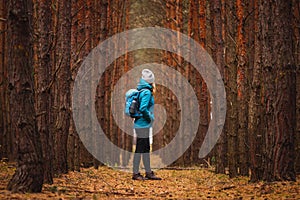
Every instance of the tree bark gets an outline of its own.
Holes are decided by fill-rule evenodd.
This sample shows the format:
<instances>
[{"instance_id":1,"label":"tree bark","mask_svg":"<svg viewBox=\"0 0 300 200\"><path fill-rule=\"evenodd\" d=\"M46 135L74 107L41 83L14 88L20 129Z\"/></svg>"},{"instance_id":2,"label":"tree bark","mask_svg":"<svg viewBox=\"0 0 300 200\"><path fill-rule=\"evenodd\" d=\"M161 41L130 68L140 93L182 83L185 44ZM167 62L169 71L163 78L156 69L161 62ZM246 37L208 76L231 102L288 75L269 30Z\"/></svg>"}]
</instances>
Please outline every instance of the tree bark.
<instances>
[{"instance_id":1,"label":"tree bark","mask_svg":"<svg viewBox=\"0 0 300 200\"><path fill-rule=\"evenodd\" d=\"M105 109L103 105L105 104L105 95L104 90L106 77L105 74L105 72L99 82L97 89L97 95L96 100L97 108L97 115L103 117L101 117L99 117L99 122L104 131L106 130L105 123L105 117L102 116L106 115L105 114ZM99 29L100 27L99 34L99 38L100 42L105 40L107 38L108 32L108 28L107 30L108 24L107 26L108 20L108 0L102 0L101 3L100 8L99 8L101 16L100 17L100 22ZM102 155L106 153L102 151L101 150L101 146L100 148L101 143L98 142L98 147L99 145L98 151L100 151L100 152L101 157L105 157ZM102 134L101 137L104 137ZM102 138L101 141L103 141Z\"/></svg>"},{"instance_id":2,"label":"tree bark","mask_svg":"<svg viewBox=\"0 0 300 200\"><path fill-rule=\"evenodd\" d=\"M18 159L17 161L18 165L14 175L8 184L7 189L15 192L39 192L42 190L43 180L43 173L42 150L40 138L37 127L34 103L34 92L33 67L33 47L32 36L33 32L32 19L32 15L33 9L31 0L24 1L20 0L11 0L8 4L8 35L10 39L9 50L10 48L8 69L9 73L9 83L11 110L10 111L12 121L13 131L15 130Z\"/></svg>"},{"instance_id":3,"label":"tree bark","mask_svg":"<svg viewBox=\"0 0 300 200\"><path fill-rule=\"evenodd\" d=\"M197 151L196 153L198 158L199 150L207 132L210 119L209 118L210 114L209 113L209 92L206 84L202 77L199 81L200 85L199 89L200 89L199 93L200 97L198 97L199 99L200 119L200 125L199 132L200 130L200 135L198 135L199 141L197 145L198 145ZM200 31L199 41L200 45L204 48L207 48L206 43L207 45L206 39L207 41L207 30L206 32L207 27L206 22L207 24L206 7L206 1L204 0L199 0L199 33ZM202 159L199 163L207 165Z\"/></svg>"},{"instance_id":4,"label":"tree bark","mask_svg":"<svg viewBox=\"0 0 300 200\"><path fill-rule=\"evenodd\" d=\"M238 129L238 116L237 93L237 83L236 79L237 75L237 61L236 56L237 58L236 44L232 38L236 38L237 33L236 18L236 2L228 2L226 5L226 13L228 13L226 16L226 56L225 81L227 86L226 90L227 102L227 113L226 117L225 130L227 138L227 150L228 160L229 176L233 178L238 175L238 162L237 164L238 154L237 141L238 137L237 133Z\"/></svg>"},{"instance_id":5,"label":"tree bark","mask_svg":"<svg viewBox=\"0 0 300 200\"><path fill-rule=\"evenodd\" d=\"M296 154L296 162L295 166L297 174L298 173L300 173L300 26L299 28L300 20L300 2L296 0L293 0L293 13L294 17L293 19L294 39L294 52L296 64L296 73L297 71L296 78L297 76L296 85L297 95L296 108L296 112L297 120L296 118L297 123L296 136L296 144L295 148Z\"/></svg>"},{"instance_id":6,"label":"tree bark","mask_svg":"<svg viewBox=\"0 0 300 200\"><path fill-rule=\"evenodd\" d=\"M79 65L77 61L77 56L78 58L77 51L77 32L78 22L77 17L78 11L77 4L77 0L72 0L71 10L72 14L72 18L71 37L71 56L72 54L71 61L71 67L72 80L70 88L72 92L73 88L74 82L77 72L76 68L77 69ZM73 171L75 170L76 156L75 154L76 150L76 141L78 138L78 134L77 134L75 125L73 120L71 117L70 122L70 124L67 148L68 150L68 166L69 170Z\"/></svg>"},{"instance_id":7,"label":"tree bark","mask_svg":"<svg viewBox=\"0 0 300 200\"><path fill-rule=\"evenodd\" d=\"M125 151L126 150L130 152L132 150L133 140L131 136L122 131L121 134L122 142L123 142L122 147ZM130 19L131 21L130 14L131 2L130 0L126 0L125 3L125 14L124 12L125 18L125 31L130 30ZM132 64L132 53L131 55L128 51L128 42L130 41L126 41L125 47L126 49L126 52L124 56L124 73L128 72L129 69ZM121 155L122 157L122 162L123 166L127 166L129 162L131 156L125 153ZM124 122L122 123L127 123L123 120Z\"/></svg>"},{"instance_id":8,"label":"tree bark","mask_svg":"<svg viewBox=\"0 0 300 200\"><path fill-rule=\"evenodd\" d=\"M35 71L37 78L36 90L37 90L36 106L37 118L37 122L38 130L41 135L41 139L43 152L44 166L44 182L46 183L53 184L53 137L50 133L50 99L50 75L52 64L51 60L52 38L51 32L52 28L51 26L52 22L52 14L48 11L51 10L51 1L36 1L37 15L37 25L38 43L37 45L38 49L37 53L38 57L38 62L37 67Z\"/></svg>"},{"instance_id":9,"label":"tree bark","mask_svg":"<svg viewBox=\"0 0 300 200\"><path fill-rule=\"evenodd\" d=\"M6 35L4 31L6 28L6 21L1 20L0 23L0 32L1 30L0 39L0 160L7 156L6 149L6 133L5 126L6 120L5 122L7 112L6 111L6 97L5 99L6 93L5 89L6 81L5 73L6 69L5 61L6 49L5 45L6 47L5 37ZM0 2L0 17L4 19L6 18L6 8L5 1L3 0L1 1Z\"/></svg>"},{"instance_id":10,"label":"tree bark","mask_svg":"<svg viewBox=\"0 0 300 200\"><path fill-rule=\"evenodd\" d=\"M222 11L222 0L213 0L209 2L210 4L211 19L210 24L211 22L212 42L212 56L222 76L224 75L224 50L223 29L223 23L222 14L224 14ZM226 159L226 138L224 134L222 133L217 143L215 148L216 152L216 172L219 173L225 173Z\"/></svg>"},{"instance_id":11,"label":"tree bark","mask_svg":"<svg viewBox=\"0 0 300 200\"><path fill-rule=\"evenodd\" d=\"M0 152L2 152L2 158L8 159L10 161L15 161L17 157L16 146L14 143L15 139L15 132L11 132L11 122L9 113L10 111L9 104L9 95L7 90L8 84L8 71L7 67L8 63L8 44L10 40L7 33L7 23L8 25L7 16L7 11L8 1L2 0L1 3L1 15L2 19L0 22L0 28L1 32L0 36L1 48L1 59L0 64L1 62L0 71L0 92L1 98L0 96L1 110L1 116L2 118L0 122L2 127L0 135L2 142L0 143L1 147L0 148Z\"/></svg>"},{"instance_id":12,"label":"tree bark","mask_svg":"<svg viewBox=\"0 0 300 200\"><path fill-rule=\"evenodd\" d=\"M56 83L56 88L54 100L55 116L54 121L55 145L55 159L54 172L57 174L68 173L67 158L67 143L69 130L70 120L70 83L71 79L70 64L71 24L71 0L66 0L64 1L58 1L58 32L60 33L57 37L56 55L57 59L56 66L57 75L55 85Z\"/></svg>"},{"instance_id":13,"label":"tree bark","mask_svg":"<svg viewBox=\"0 0 300 200\"><path fill-rule=\"evenodd\" d=\"M263 179L267 181L288 180L296 180L296 176L294 168L295 154L295 148L296 106L296 83L295 64L293 52L293 40L292 35L293 31L292 24L285 19L292 19L292 8L290 2L282 0L276 0L275 3L264 1L260 3L260 15L259 22L262 28L261 30L262 34L261 42L262 48L262 66L263 77L262 81L263 85L263 100L265 125L264 129L265 139L265 152L264 157L265 165Z\"/></svg>"},{"instance_id":14,"label":"tree bark","mask_svg":"<svg viewBox=\"0 0 300 200\"><path fill-rule=\"evenodd\" d=\"M254 48L255 52L254 59L253 78L252 78L250 95L249 104L248 129L250 144L250 168L251 172L250 181L254 182L258 181L262 179L263 167L262 169L263 164L262 160L263 142L262 128L261 127L263 123L262 120L261 92L261 81L260 83L261 77L261 48L259 39L261 38L261 26L255 23L254 30L256 34L255 35ZM254 0L255 22L256 21L258 20L258 0Z\"/></svg>"},{"instance_id":15,"label":"tree bark","mask_svg":"<svg viewBox=\"0 0 300 200\"><path fill-rule=\"evenodd\" d=\"M247 72L248 64L246 42L246 31L245 33L246 26L245 22L246 16L245 17L246 3L248 1L240 0L236 0L238 26L237 27L237 103L239 109L235 111L238 112L238 121L237 119L238 127L238 133L237 131L238 139L238 151L239 171L240 175L245 176L249 174L246 144L248 140L247 139L248 131L247 133L248 113L248 82L247 78L248 76Z\"/></svg>"}]
</instances>

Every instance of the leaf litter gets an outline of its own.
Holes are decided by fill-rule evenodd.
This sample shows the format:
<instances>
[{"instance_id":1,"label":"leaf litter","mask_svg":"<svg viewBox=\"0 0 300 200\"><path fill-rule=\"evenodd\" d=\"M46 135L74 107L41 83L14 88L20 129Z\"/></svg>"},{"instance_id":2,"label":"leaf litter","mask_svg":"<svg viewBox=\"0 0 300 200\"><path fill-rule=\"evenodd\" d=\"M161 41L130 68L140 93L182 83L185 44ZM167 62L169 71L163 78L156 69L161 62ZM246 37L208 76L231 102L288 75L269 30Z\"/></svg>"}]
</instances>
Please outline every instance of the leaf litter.
<instances>
[{"instance_id":1,"label":"leaf litter","mask_svg":"<svg viewBox=\"0 0 300 200\"><path fill-rule=\"evenodd\" d=\"M135 181L130 178L132 174L116 170L103 166L98 169L90 168L82 168L80 172L70 172L61 176L54 178L54 185L44 184L42 193L33 194L16 194L6 190L6 185L13 174L15 169L15 165L11 163L2 162L0 164L0 199L67 199L89 199L93 200L102 199L233 199L237 200L246 199L259 199L263 200L284 199L300 199L300 175L296 182L278 182L266 183L267 182L249 183L249 177L239 177L231 179L226 175L222 174L215 174L212 169L202 168L195 168L183 170L171 169L163 169L156 171L157 175L163 178L162 182L149 180L141 181Z\"/></svg>"}]
</instances>

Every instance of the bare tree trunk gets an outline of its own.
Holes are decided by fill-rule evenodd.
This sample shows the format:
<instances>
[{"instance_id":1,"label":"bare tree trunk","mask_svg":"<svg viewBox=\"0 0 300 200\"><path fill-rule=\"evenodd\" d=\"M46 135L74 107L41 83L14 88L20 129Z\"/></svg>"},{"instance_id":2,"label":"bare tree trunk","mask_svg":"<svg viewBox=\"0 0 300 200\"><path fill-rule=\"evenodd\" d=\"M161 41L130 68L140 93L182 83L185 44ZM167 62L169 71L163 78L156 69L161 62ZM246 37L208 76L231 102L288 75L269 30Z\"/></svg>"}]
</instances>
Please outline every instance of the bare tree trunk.
<instances>
[{"instance_id":1,"label":"bare tree trunk","mask_svg":"<svg viewBox=\"0 0 300 200\"><path fill-rule=\"evenodd\" d=\"M5 74L6 68L5 62L6 46L5 38L6 34L5 32L6 28L6 21L2 20L0 22L0 32L1 30L0 39L0 160L4 159L3 158L3 157L7 157L6 146L6 132L5 128L6 118L7 113L6 112L6 97L5 99L6 93L5 88L6 82L6 78L4 74ZM5 1L3 0L1 1L0 2L0 17L4 19L6 18L6 8Z\"/></svg>"},{"instance_id":2,"label":"bare tree trunk","mask_svg":"<svg viewBox=\"0 0 300 200\"><path fill-rule=\"evenodd\" d=\"M70 119L70 84L71 78L70 67L70 63L71 29L71 0L66 0L64 1L58 1L58 32L61 33L57 35L57 39L56 54L57 59L56 66L57 77L55 82L57 91L55 93L55 113L54 111L55 119L54 123L55 143L55 159L54 172L57 174L67 173L68 169L67 162L67 143L69 131Z\"/></svg>"},{"instance_id":3,"label":"bare tree trunk","mask_svg":"<svg viewBox=\"0 0 300 200\"><path fill-rule=\"evenodd\" d=\"M229 175L231 177L236 177L238 174L237 158L238 153L237 142L238 134L237 136L238 126L238 116L237 93L237 83L236 79L237 75L237 61L236 56L237 58L236 44L233 38L236 38L236 32L237 28L236 23L236 3L231 1L226 4L226 13L231 13L226 16L226 60L225 77L227 88L226 92L227 98L227 108L226 125L225 123L226 130L225 130L227 138L228 143L227 144L227 148Z\"/></svg>"},{"instance_id":4,"label":"bare tree trunk","mask_svg":"<svg viewBox=\"0 0 300 200\"><path fill-rule=\"evenodd\" d=\"M189 37L193 38L196 42L199 42L200 38L199 19L199 1L197 0L192 0L190 1L189 2L189 13L188 20L189 18L188 25L188 33ZM192 144L191 145L184 154L185 156L184 163L185 161L185 166L190 166L192 162L198 160L198 156L199 148L201 144L199 135L201 135L200 129L197 130L199 130ZM199 99L200 97L200 91L201 79L199 75L200 74L192 73L191 73L189 77L191 85L193 86ZM193 67L193 66L186 65L186 67L191 69L193 73L195 71ZM199 108L200 116L204 116L203 115L201 108ZM185 129L189 129L189 127L185 127Z\"/></svg>"},{"instance_id":5,"label":"bare tree trunk","mask_svg":"<svg viewBox=\"0 0 300 200\"><path fill-rule=\"evenodd\" d=\"M2 152L2 157L7 159L10 161L15 161L17 157L17 151L15 143L15 132L12 132L11 122L9 113L10 113L9 99L9 95L7 90L8 84L8 71L7 67L8 63L8 44L10 40L7 34L7 11L8 1L2 0L1 3L1 16L2 20L0 22L0 29L1 33L0 35L1 49L0 82L0 92L1 98L0 96L1 110L1 120L0 118L1 128L0 135L1 139L0 146L1 144L0 151L0 155Z\"/></svg>"},{"instance_id":6,"label":"bare tree trunk","mask_svg":"<svg viewBox=\"0 0 300 200\"><path fill-rule=\"evenodd\" d=\"M122 140L123 144L122 145L123 149L124 149L130 152L132 149L133 138L129 135L128 135L124 132L122 132L121 135ZM125 31L130 29L130 14L131 2L130 0L126 0L125 3L125 14L124 12L125 18ZM124 73L128 72L129 68L132 64L132 54L129 53L127 47L128 49L128 41L126 41L126 53L124 57ZM122 162L123 166L127 166L129 162L130 158L130 155L125 153L123 154L122 155ZM124 122L125 124L125 120L123 120Z\"/></svg>"},{"instance_id":7,"label":"bare tree trunk","mask_svg":"<svg viewBox=\"0 0 300 200\"><path fill-rule=\"evenodd\" d=\"M210 4L211 23L212 39L212 56L221 73L221 75L224 75L224 44L223 35L222 4L222 0L213 0L209 2ZM219 139L215 149L216 151L216 172L219 173L225 173L226 161L226 138L224 134L222 133Z\"/></svg>"},{"instance_id":8,"label":"bare tree trunk","mask_svg":"<svg viewBox=\"0 0 300 200\"><path fill-rule=\"evenodd\" d=\"M71 67L72 81L70 87L72 92L75 78L77 73L77 69L79 68L80 64L79 60L78 59L79 55L78 54L78 25L79 21L78 18L78 14L79 10L77 4L77 0L72 0L71 10L72 14L72 18L71 37ZM79 140L79 137L76 131L76 128L72 117L70 120L70 124L68 140L68 166L69 170L74 171L80 171L80 145L78 144Z\"/></svg>"},{"instance_id":9,"label":"bare tree trunk","mask_svg":"<svg viewBox=\"0 0 300 200\"><path fill-rule=\"evenodd\" d=\"M103 117L105 114L105 109L103 105L105 104L105 92L104 94L105 80L106 79L105 72L99 82L97 89L97 97L96 101L97 107L98 108L97 111L98 116L103 116L99 118L99 122L104 131L106 131L105 126L106 124L105 117ZM103 0L101 1L100 14L101 14L100 19L100 24L99 26L100 30L99 36L99 40L102 41L106 39L108 34L108 28L107 30L108 24L107 26L108 20L108 0ZM101 150L101 147L99 146L98 151L102 151L100 153L101 157L104 157L105 152ZM98 145L102 145L101 144L101 143L98 142ZM100 137L104 137L102 134ZM102 138L101 141L103 141Z\"/></svg>"},{"instance_id":10,"label":"bare tree trunk","mask_svg":"<svg viewBox=\"0 0 300 200\"><path fill-rule=\"evenodd\" d=\"M91 13L89 3L90 5L90 1L85 1L82 0L78 1L78 24L78 39L77 37L78 49L77 47L78 59L77 61L80 65L88 54L91 49L91 40L90 31L91 33L90 17ZM87 150L81 141L80 142L80 160L81 164L85 167L91 167L93 163L93 158L89 152ZM85 124L86 128L90 128L92 124L88 121L85 119L89 118L90 112L87 111L81 116L82 120L86 122ZM85 83L86 91L90 91L91 89L91 85ZM84 96L82 100L85 101L89 98L87 94L86 96ZM83 137L85 137L90 140L90 136L86 135ZM90 107L88 107L84 109L90 109ZM92 142L91 140L90 143Z\"/></svg>"},{"instance_id":11,"label":"bare tree trunk","mask_svg":"<svg viewBox=\"0 0 300 200\"><path fill-rule=\"evenodd\" d=\"M263 171L262 167L263 165L262 158L262 154L264 146L263 146L262 123L263 125L262 119L261 96L261 67L260 69L261 61L261 50L259 38L261 38L261 27L256 22L255 25L254 30L256 34L255 37L255 42L254 46L255 50L254 60L253 77L251 84L250 98L249 103L248 129L250 144L250 157L251 181L254 182L262 179L262 175ZM258 20L258 0L254 0L255 21Z\"/></svg>"},{"instance_id":12,"label":"bare tree trunk","mask_svg":"<svg viewBox=\"0 0 300 200\"><path fill-rule=\"evenodd\" d=\"M33 60L33 49L32 34L33 30L32 21L32 11L33 13L32 1L11 0L8 4L8 35L10 39L9 50L10 48L8 69L9 73L9 83L11 110L11 115L13 130L16 134L16 139L18 158L18 165L14 175L7 186L8 190L15 192L39 192L42 190L43 180L43 173L42 150L40 138L37 127L35 110L34 105L34 97Z\"/></svg>"},{"instance_id":13,"label":"bare tree trunk","mask_svg":"<svg viewBox=\"0 0 300 200\"><path fill-rule=\"evenodd\" d=\"M188 150L190 152L189 165L198 164L205 164L198 157L200 147L207 132L208 126L208 94L207 87L203 79L199 73L192 67L186 64L186 68L190 68L191 72L188 76L192 85L193 86L199 101L200 123L199 129L197 134L191 146ZM205 48L206 42L206 13L205 9L206 5L204 0L190 0L189 3L188 29L188 35ZM181 60L181 65L184 66L183 62ZM188 129L190 127L185 127ZM180 5L183 6L183 4Z\"/></svg>"},{"instance_id":14,"label":"bare tree trunk","mask_svg":"<svg viewBox=\"0 0 300 200\"><path fill-rule=\"evenodd\" d=\"M244 165L241 157L242 151L241 152L239 160L240 162L240 175L248 175L249 177L250 167L250 139L248 126L249 124L249 105L250 99L251 83L253 76L254 60L255 50L254 46L255 34L256 34L254 30L255 30L256 25L254 8L255 0L249 0L247 5L244 16L245 15L246 15L244 23L246 24L245 27L246 42L247 56L248 63L246 73L246 79L247 83L246 87L248 88L247 95L247 122L246 127L247 131L247 135L244 139L245 144L246 148L247 158L247 165L245 169L243 169ZM242 142L239 138L239 143L243 143ZM244 174L245 171L248 174ZM247 172L246 170L247 167Z\"/></svg>"},{"instance_id":15,"label":"bare tree trunk","mask_svg":"<svg viewBox=\"0 0 300 200\"><path fill-rule=\"evenodd\" d=\"M198 148L197 148L195 153L198 158L198 153L202 143L204 139L207 132L210 119L209 118L209 95L207 86L205 82L202 77L197 81L196 88L198 84L199 85L199 89L198 93L200 114L200 122L199 133L197 136L198 140L196 144L197 144ZM206 15L206 1L204 0L198 0L199 2L199 30L199 43L203 46L201 47L206 48L206 41L207 33L206 28L207 30L206 22L207 24ZM199 163L207 165L202 159Z\"/></svg>"},{"instance_id":16,"label":"bare tree trunk","mask_svg":"<svg viewBox=\"0 0 300 200\"><path fill-rule=\"evenodd\" d=\"M239 109L238 110L238 147L239 171L240 175L246 176L249 174L247 150L246 145L248 140L247 139L248 131L247 133L248 113L248 99L249 101L248 94L248 81L247 77L249 77L247 71L249 64L247 55L247 51L246 44L247 46L246 34L246 30L251 31L246 26L246 10L249 6L246 5L248 1L240 0L236 0L237 10L237 18L238 22L237 35L237 91L237 101Z\"/></svg>"},{"instance_id":17,"label":"bare tree trunk","mask_svg":"<svg viewBox=\"0 0 300 200\"><path fill-rule=\"evenodd\" d=\"M300 1L294 0L293 1L293 12L294 18L293 22L294 34L294 52L295 56L297 77L296 84L297 95L296 108L296 112L297 120L296 118L297 123L296 136L296 144L295 148L296 152L296 163L295 165L297 174L298 173L300 173L300 26L299 28L300 20Z\"/></svg>"},{"instance_id":18,"label":"bare tree trunk","mask_svg":"<svg viewBox=\"0 0 300 200\"><path fill-rule=\"evenodd\" d=\"M165 125L165 129L161 132L162 142L159 146L161 147L167 145L174 137L175 131L178 126L178 113L177 111L178 101L176 101L176 98L172 92L165 87L161 87L161 93L165 94L165 98L161 99L164 102L165 108L168 112L168 118ZM182 32L183 24L182 15L182 3L177 0L168 0L165 5L166 7L166 19L165 25L166 27L175 31ZM172 67L178 71L183 70L183 63L181 57L173 53L169 52L164 53L165 64ZM174 165L188 165L191 161L191 148L189 148L178 160L172 164ZM165 38L170 46L171 48L176 43L180 43L178 34L176 40L169 38ZM170 77L173 81L178 83L178 79L176 81L174 76ZM183 144L178 146L178 150L183 149ZM157 100L156 102L160 101L160 98L156 98ZM154 140L157 143L158 138ZM184 127L185 130L188 127ZM184 141L184 138L181 139Z\"/></svg>"},{"instance_id":19,"label":"bare tree trunk","mask_svg":"<svg viewBox=\"0 0 300 200\"><path fill-rule=\"evenodd\" d=\"M52 165L53 157L53 137L50 133L50 95L50 75L52 65L51 58L52 40L51 30L52 30L51 24L52 16L51 12L48 11L51 10L51 1L36 1L37 15L37 25L38 43L37 48L38 62L36 70L35 70L37 78L36 90L37 90L36 110L37 114L37 122L38 130L41 135L41 139L43 152L44 166L44 182L52 184L53 182L53 163Z\"/></svg>"},{"instance_id":20,"label":"bare tree trunk","mask_svg":"<svg viewBox=\"0 0 300 200\"><path fill-rule=\"evenodd\" d=\"M293 52L293 40L292 35L293 31L292 24L285 19L292 19L292 8L290 2L282 0L276 0L276 3L263 1L260 5L260 15L259 22L262 28L262 38L261 42L262 48L262 66L263 77L262 81L263 85L263 104L265 111L264 115L265 121L265 153L264 157L265 165L263 179L267 181L284 180L296 180L294 165L295 153L294 149L295 145L296 109L296 83L295 64Z\"/></svg>"}]
</instances>

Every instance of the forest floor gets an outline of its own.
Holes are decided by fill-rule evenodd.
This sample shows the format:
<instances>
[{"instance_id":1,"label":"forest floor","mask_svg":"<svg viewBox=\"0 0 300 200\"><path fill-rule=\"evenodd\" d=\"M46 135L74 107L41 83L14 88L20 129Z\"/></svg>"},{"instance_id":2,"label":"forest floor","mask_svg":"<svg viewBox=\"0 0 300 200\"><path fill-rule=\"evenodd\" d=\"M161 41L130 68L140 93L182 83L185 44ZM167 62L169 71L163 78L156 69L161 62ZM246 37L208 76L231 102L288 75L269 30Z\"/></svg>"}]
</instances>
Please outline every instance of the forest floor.
<instances>
[{"instance_id":1,"label":"forest floor","mask_svg":"<svg viewBox=\"0 0 300 200\"><path fill-rule=\"evenodd\" d=\"M156 171L157 175L164 179L161 181L132 181L130 173L122 172L117 170L113 170L107 167L101 167L97 170L93 168L81 169L81 172L70 172L54 179L54 184L50 185L44 183L43 192L36 194L14 194L4 189L15 170L15 165L8 163L0 162L0 199L90 199L94 200L101 199L177 199L261 199L265 200L268 199L300 199L300 176L298 176L297 182L279 182L267 183L263 182L253 183L249 183L249 177L240 177L231 179L226 175L216 174L208 169L196 168L188 170L176 170L165 169Z\"/></svg>"}]
</instances>

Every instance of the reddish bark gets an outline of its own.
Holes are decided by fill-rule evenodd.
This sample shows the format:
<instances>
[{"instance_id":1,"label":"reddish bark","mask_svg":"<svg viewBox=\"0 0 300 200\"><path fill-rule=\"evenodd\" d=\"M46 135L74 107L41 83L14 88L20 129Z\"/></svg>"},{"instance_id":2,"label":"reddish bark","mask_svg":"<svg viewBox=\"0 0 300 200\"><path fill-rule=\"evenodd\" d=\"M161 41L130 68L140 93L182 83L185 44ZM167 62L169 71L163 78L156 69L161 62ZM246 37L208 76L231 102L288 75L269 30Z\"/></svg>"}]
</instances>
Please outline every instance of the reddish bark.
<instances>
[{"instance_id":1,"label":"reddish bark","mask_svg":"<svg viewBox=\"0 0 300 200\"><path fill-rule=\"evenodd\" d=\"M246 48L245 17L246 1L240 0L236 0L238 26L237 27L237 104L239 105L238 116L238 153L240 173L242 175L248 175L249 172L248 167L248 159L246 146L247 140L247 114L248 110L247 106L248 98L248 87L247 82L248 84L247 75L248 61L246 52Z\"/></svg>"},{"instance_id":2,"label":"reddish bark","mask_svg":"<svg viewBox=\"0 0 300 200\"><path fill-rule=\"evenodd\" d=\"M250 159L251 181L254 182L262 179L263 170L262 167L263 166L262 159L262 152L263 138L261 126L262 126L262 110L260 105L261 103L261 87L262 87L260 82L261 78L261 67L260 69L261 61L261 52L260 43L258 39L260 38L261 28L256 22L254 25L255 35L255 39L254 48L255 52L254 59L253 78L251 83L251 87L249 103L248 129L250 144ZM254 17L255 21L258 20L258 16L259 12L258 7L258 0L254 0Z\"/></svg>"},{"instance_id":3,"label":"reddish bark","mask_svg":"<svg viewBox=\"0 0 300 200\"><path fill-rule=\"evenodd\" d=\"M10 38L9 49L9 60L8 64L9 78L10 102L10 112L13 130L16 135L16 141L18 158L17 161L18 165L15 173L9 183L7 189L15 192L39 192L42 190L43 180L43 173L42 150L40 138L37 127L36 120L36 115L34 105L34 90L33 67L33 51L32 32L33 28L32 23L32 1L12 0L8 2L8 37Z\"/></svg>"},{"instance_id":4,"label":"reddish bark","mask_svg":"<svg viewBox=\"0 0 300 200\"><path fill-rule=\"evenodd\" d=\"M6 34L2 32L0 36L0 159L3 159L5 156L7 159L7 134L8 134L6 129L7 117L7 110L6 103L7 101L5 88L7 84L7 71L5 62L6 52ZM4 19L6 18L6 8L5 1L3 0L1 1L0 2L0 17ZM6 29L6 21L2 20L0 20L0 30L2 31Z\"/></svg>"},{"instance_id":5,"label":"reddish bark","mask_svg":"<svg viewBox=\"0 0 300 200\"><path fill-rule=\"evenodd\" d=\"M66 173L68 172L67 159L67 144L69 131L70 121L70 87L71 77L70 64L71 30L71 0L67 0L65 1L58 1L58 15L57 28L59 33L61 33L57 35L56 58L57 56L56 64L57 76L55 82L56 88L54 96L54 106L55 110L54 115L54 126L55 140L54 144L55 156L54 173L59 174Z\"/></svg>"},{"instance_id":6,"label":"reddish bark","mask_svg":"<svg viewBox=\"0 0 300 200\"><path fill-rule=\"evenodd\" d=\"M224 43L223 36L224 32L223 27L223 23L222 15L224 14L222 11L222 1L220 0L213 0L209 2L210 4L211 23L212 39L212 56L222 76L223 74L224 76ZM225 138L223 133L220 137L216 146L216 172L219 173L225 173L225 161L226 157L225 150L226 143Z\"/></svg>"},{"instance_id":7,"label":"reddish bark","mask_svg":"<svg viewBox=\"0 0 300 200\"><path fill-rule=\"evenodd\" d=\"M238 116L237 93L237 79L236 81L237 73L237 64L236 59L237 55L236 44L232 38L236 38L237 27L235 22L236 18L236 10L237 12L236 1L226 3L226 13L231 13L230 15L226 15L226 55L225 60L226 64L225 73L225 78L224 76L226 86L227 108L227 112L225 126L225 130L227 142L227 153L228 159L227 157L229 172L229 177L236 177L238 174L238 150L237 146L238 136L237 134L238 130Z\"/></svg>"},{"instance_id":8,"label":"reddish bark","mask_svg":"<svg viewBox=\"0 0 300 200\"><path fill-rule=\"evenodd\" d=\"M53 163L52 165L53 157L53 137L50 133L50 126L51 128L50 119L50 75L52 64L51 60L52 40L51 29L52 19L52 15L49 11L51 8L51 1L36 1L37 15L37 25L36 29L38 36L37 53L37 57L38 61L37 66L35 70L36 76L36 88L37 92L36 99L37 124L39 133L41 134L41 139L43 152L44 166L44 182L52 184L53 182Z\"/></svg>"},{"instance_id":9,"label":"reddish bark","mask_svg":"<svg viewBox=\"0 0 300 200\"><path fill-rule=\"evenodd\" d=\"M260 14L259 22L261 26L261 32L263 37L261 38L262 56L262 66L263 77L262 81L263 85L263 90L264 122L265 147L264 162L264 170L263 179L268 181L281 180L295 180L296 176L294 169L294 165L295 153L294 149L296 120L296 82L295 65L293 51L292 24L285 19L292 19L291 3L283 0L276 0L275 4L267 2L261 2L260 7ZM270 21L274 23L269 24Z\"/></svg>"},{"instance_id":10,"label":"reddish bark","mask_svg":"<svg viewBox=\"0 0 300 200\"><path fill-rule=\"evenodd\" d=\"M297 120L296 118L297 123L295 149L296 153L296 163L295 167L297 173L300 173L300 26L299 28L300 20L300 1L294 0L293 1L293 12L294 18L293 22L294 36L294 52L296 64L296 68L297 74L296 73L297 81L296 79L297 86L296 90L297 90L296 112Z\"/></svg>"}]
</instances>

